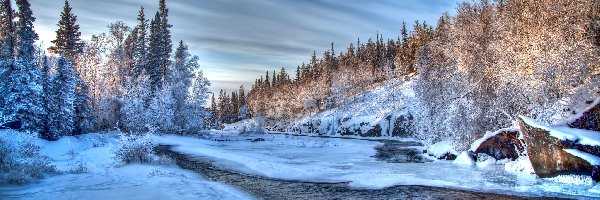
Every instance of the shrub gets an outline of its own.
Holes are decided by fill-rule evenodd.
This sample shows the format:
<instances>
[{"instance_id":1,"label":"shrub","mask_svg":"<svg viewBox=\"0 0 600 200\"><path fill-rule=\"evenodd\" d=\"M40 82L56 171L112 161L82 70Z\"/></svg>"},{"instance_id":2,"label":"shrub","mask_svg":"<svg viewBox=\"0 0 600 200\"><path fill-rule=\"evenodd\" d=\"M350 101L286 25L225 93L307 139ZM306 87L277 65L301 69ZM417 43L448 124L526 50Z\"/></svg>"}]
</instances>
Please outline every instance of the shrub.
<instances>
[{"instance_id":1,"label":"shrub","mask_svg":"<svg viewBox=\"0 0 600 200\"><path fill-rule=\"evenodd\" d=\"M0 184L23 184L38 179L43 178L45 174L57 172L54 166L50 164L50 159L46 156L40 155L40 147L36 146L34 142L37 134L15 132L13 131L3 131L0 135Z\"/></svg>"},{"instance_id":2,"label":"shrub","mask_svg":"<svg viewBox=\"0 0 600 200\"><path fill-rule=\"evenodd\" d=\"M154 147L157 145L153 139L153 134L154 130L150 128L150 131L146 133L141 135L122 133L120 135L120 144L113 151L115 160L119 161L123 164L136 163L149 163L153 161L152 156Z\"/></svg>"}]
</instances>

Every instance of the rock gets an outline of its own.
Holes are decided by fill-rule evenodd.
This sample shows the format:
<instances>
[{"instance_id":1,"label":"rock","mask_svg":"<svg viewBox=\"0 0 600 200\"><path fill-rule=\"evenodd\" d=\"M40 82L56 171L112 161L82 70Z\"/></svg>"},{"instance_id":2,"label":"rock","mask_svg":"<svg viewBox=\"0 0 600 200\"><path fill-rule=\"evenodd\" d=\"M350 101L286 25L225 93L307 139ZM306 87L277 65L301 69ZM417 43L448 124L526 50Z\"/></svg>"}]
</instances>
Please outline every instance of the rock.
<instances>
[{"instance_id":1,"label":"rock","mask_svg":"<svg viewBox=\"0 0 600 200\"><path fill-rule=\"evenodd\" d=\"M589 130L600 131L600 98L592 102L590 106L582 111L582 112L576 115L575 119L570 120L569 124L568 122L569 127L574 128L585 129Z\"/></svg>"},{"instance_id":2,"label":"rock","mask_svg":"<svg viewBox=\"0 0 600 200\"><path fill-rule=\"evenodd\" d=\"M380 160L392 163L419 163L428 162L432 161L424 157L422 146L424 145L418 142L389 140L384 142L384 144L375 148L377 152L374 157Z\"/></svg>"},{"instance_id":3,"label":"rock","mask_svg":"<svg viewBox=\"0 0 600 200\"><path fill-rule=\"evenodd\" d=\"M547 130L529 125L523 119L519 119L519 124L521 132L523 135L529 159L536 174L542 178L548 178L563 174L592 175L593 166L586 161L570 154L564 151L563 149L573 149L578 147L571 141L563 141L551 136Z\"/></svg>"},{"instance_id":4,"label":"rock","mask_svg":"<svg viewBox=\"0 0 600 200\"><path fill-rule=\"evenodd\" d=\"M485 136L489 136L482 138L483 140L474 151L475 155L482 154L486 154L492 157L497 160L505 159L514 160L518 158L524 151L524 147L522 142L519 138L519 134L518 130L508 129L502 129Z\"/></svg>"},{"instance_id":5,"label":"rock","mask_svg":"<svg viewBox=\"0 0 600 200\"><path fill-rule=\"evenodd\" d=\"M413 120L413 119L412 115L408 114L406 116L402 115L399 116L394 120L392 132L392 136L397 137L410 137L414 135L414 131L410 128L412 124Z\"/></svg>"},{"instance_id":6,"label":"rock","mask_svg":"<svg viewBox=\"0 0 600 200\"><path fill-rule=\"evenodd\" d=\"M251 142L258 142L265 141L265 139L261 138L257 138L250 141Z\"/></svg>"}]
</instances>

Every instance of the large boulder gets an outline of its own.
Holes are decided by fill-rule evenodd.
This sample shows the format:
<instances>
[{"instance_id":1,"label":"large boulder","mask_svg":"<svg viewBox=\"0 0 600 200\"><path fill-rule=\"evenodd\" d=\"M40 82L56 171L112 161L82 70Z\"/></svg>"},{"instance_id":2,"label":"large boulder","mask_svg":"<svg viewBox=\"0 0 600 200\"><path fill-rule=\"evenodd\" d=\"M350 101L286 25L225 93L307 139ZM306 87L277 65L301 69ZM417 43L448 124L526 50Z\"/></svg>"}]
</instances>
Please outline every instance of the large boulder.
<instances>
[{"instance_id":1,"label":"large boulder","mask_svg":"<svg viewBox=\"0 0 600 200\"><path fill-rule=\"evenodd\" d=\"M515 160L523 153L525 148L521 139L519 139L519 130L512 128L507 128L505 129L501 129L493 133L489 132L482 138L474 142L470 150L474 152L475 155L486 154L498 160L504 159Z\"/></svg>"},{"instance_id":2,"label":"large boulder","mask_svg":"<svg viewBox=\"0 0 600 200\"><path fill-rule=\"evenodd\" d=\"M589 130L600 131L600 98L597 98L596 100L591 103L588 107L578 114L571 120L568 123L569 127Z\"/></svg>"},{"instance_id":3,"label":"large boulder","mask_svg":"<svg viewBox=\"0 0 600 200\"><path fill-rule=\"evenodd\" d=\"M548 178L563 174L570 174L591 175L594 167L586 161L580 158L570 154L562 149L574 149L581 148L581 145L577 145L575 141L561 140L551 135L548 129L535 124L528 120L527 123L523 118L519 118L519 123L520 129L524 139L529 159L533 167L535 173L542 178Z\"/></svg>"}]
</instances>

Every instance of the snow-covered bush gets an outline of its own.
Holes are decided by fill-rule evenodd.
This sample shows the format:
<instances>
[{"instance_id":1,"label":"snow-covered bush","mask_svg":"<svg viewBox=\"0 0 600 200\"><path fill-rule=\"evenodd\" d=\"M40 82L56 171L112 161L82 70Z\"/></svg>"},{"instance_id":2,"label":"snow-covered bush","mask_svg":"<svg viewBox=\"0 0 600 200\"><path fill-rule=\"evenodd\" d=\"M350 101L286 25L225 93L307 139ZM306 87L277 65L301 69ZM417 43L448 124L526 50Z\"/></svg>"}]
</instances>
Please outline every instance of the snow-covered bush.
<instances>
[{"instance_id":1,"label":"snow-covered bush","mask_svg":"<svg viewBox=\"0 0 600 200\"><path fill-rule=\"evenodd\" d=\"M113 150L114 155L114 159L118 161L122 164L135 163L148 163L153 161L152 156L154 148L157 144L155 142L153 138L154 129L150 127L150 131L144 134L139 135L135 134L131 134L123 133L120 134L120 145L116 146Z\"/></svg>"},{"instance_id":2,"label":"snow-covered bush","mask_svg":"<svg viewBox=\"0 0 600 200\"><path fill-rule=\"evenodd\" d=\"M34 134L29 134L10 131L2 131L0 134L0 184L20 184L32 181L33 180L43 178L44 175L50 173L55 173L56 171L55 167L50 164L50 160L47 156L40 155L40 147L35 145L34 141L37 136Z\"/></svg>"}]
</instances>

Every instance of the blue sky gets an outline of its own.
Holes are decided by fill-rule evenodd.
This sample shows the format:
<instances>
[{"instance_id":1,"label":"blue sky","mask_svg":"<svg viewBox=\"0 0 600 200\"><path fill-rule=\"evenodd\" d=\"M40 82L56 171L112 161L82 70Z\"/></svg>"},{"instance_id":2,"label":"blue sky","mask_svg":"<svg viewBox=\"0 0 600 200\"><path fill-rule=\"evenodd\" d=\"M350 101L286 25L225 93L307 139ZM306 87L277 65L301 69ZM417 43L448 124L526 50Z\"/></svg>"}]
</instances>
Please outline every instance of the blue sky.
<instances>
[{"instance_id":1,"label":"blue sky","mask_svg":"<svg viewBox=\"0 0 600 200\"><path fill-rule=\"evenodd\" d=\"M231 91L242 85L249 89L254 80L269 70L284 68L290 72L295 71L296 66L309 60L313 51L320 55L334 43L336 53L345 50L349 43L354 42L360 37L362 42L371 37L375 37L378 32L386 38L396 38L399 34L403 19L411 27L415 20L424 21L434 24L439 16L446 11L453 15L456 4L455 0L281 0L166 0L170 11L170 22L173 26L172 35L174 41L184 40L190 47L191 53L199 56L203 71L212 83L212 90L225 89ZM141 4L145 7L147 16L154 16L158 6L158 0L103 0L99 1L81 0L69 0L77 17L84 40L95 34L106 32L108 24L117 21L123 21L132 27L136 24L136 18ZM46 45L55 37L54 33L64 2L63 0L31 0L32 8L37 19L34 27Z\"/></svg>"}]
</instances>

